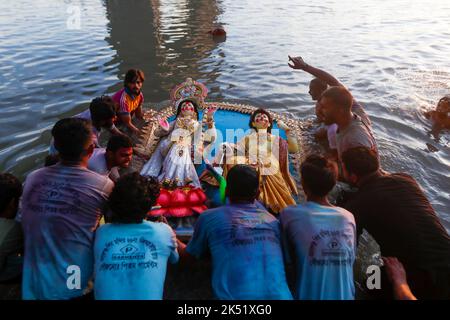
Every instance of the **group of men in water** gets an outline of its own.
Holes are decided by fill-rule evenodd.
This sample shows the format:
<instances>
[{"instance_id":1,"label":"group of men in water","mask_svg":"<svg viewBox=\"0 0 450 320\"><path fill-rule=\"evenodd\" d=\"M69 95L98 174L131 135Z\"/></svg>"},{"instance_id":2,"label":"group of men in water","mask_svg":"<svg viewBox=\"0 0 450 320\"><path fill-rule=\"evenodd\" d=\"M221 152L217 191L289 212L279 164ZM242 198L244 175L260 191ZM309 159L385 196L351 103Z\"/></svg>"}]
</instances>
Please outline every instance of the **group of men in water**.
<instances>
[{"instance_id":1,"label":"group of men in water","mask_svg":"<svg viewBox=\"0 0 450 320\"><path fill-rule=\"evenodd\" d=\"M316 102L316 116L325 125L316 137L326 140L328 152L324 155L314 154L306 156L300 167L301 185L306 197L305 203L287 207L276 217L257 201L260 190L260 180L256 169L247 165L237 165L230 169L226 178L227 204L205 211L198 217L191 240L187 245L178 239L169 225L163 221L150 221L146 219L160 192L160 182L154 177L144 177L135 172L120 176L118 168L128 167L135 150L129 137L114 125L117 116L126 131L136 134L140 133L131 118L143 118L141 88L145 79L142 71L133 69L125 75L124 88L112 96L93 99L89 110L75 117L59 120L52 129L54 156L47 159L46 167L34 171L28 175L23 187L15 177L7 173L0 174L0 281L22 280L22 299L83 299L93 296L97 299L162 299L168 262L186 264L205 257L212 260L212 289L217 299L283 299L342 300L355 299L354 266L358 238L364 229L371 234L380 246L385 265L381 274L381 285L372 291L373 295L386 299L450 299L450 237L438 218L421 188L411 176L403 173L388 173L381 168L378 149L369 118L362 107L345 87L331 75L307 64L299 57L289 57L291 68L306 71L315 77L310 84L310 95ZM340 180L358 190L340 198L338 205L331 202L329 196ZM100 147L99 132L103 127L113 133L105 149ZM286 274L286 265L292 265L295 272L295 283L289 287Z\"/></svg>"}]
</instances>

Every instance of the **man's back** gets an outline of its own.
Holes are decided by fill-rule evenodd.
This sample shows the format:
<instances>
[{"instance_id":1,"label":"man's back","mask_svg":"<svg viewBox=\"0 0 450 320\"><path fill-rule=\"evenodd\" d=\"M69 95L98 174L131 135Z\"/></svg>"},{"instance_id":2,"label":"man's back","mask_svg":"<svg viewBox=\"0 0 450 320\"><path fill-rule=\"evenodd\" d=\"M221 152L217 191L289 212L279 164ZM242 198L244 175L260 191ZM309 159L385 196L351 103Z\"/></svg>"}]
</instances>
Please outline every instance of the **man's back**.
<instances>
[{"instance_id":1,"label":"man's back","mask_svg":"<svg viewBox=\"0 0 450 320\"><path fill-rule=\"evenodd\" d=\"M354 197L346 204L346 208L354 214L359 232L364 228L371 234L380 245L383 256L394 256L399 258L403 263L426 267L431 266L440 266L445 265L450 266L450 237L440 222L428 200L413 178L405 174L388 174L372 179L363 185Z\"/></svg>"},{"instance_id":2,"label":"man's back","mask_svg":"<svg viewBox=\"0 0 450 320\"><path fill-rule=\"evenodd\" d=\"M369 125L363 121L360 116L354 114L352 121L344 130L338 129L336 136L336 145L339 157L348 149L360 146L366 147L374 150L378 152L376 142L371 129Z\"/></svg>"},{"instance_id":3,"label":"man's back","mask_svg":"<svg viewBox=\"0 0 450 320\"><path fill-rule=\"evenodd\" d=\"M109 223L99 228L96 234L94 251L95 255L95 298L103 300L133 300L162 299L164 283L168 261L174 263L178 261L178 256L175 235L171 228L167 224L145 221L141 223Z\"/></svg>"},{"instance_id":4,"label":"man's back","mask_svg":"<svg viewBox=\"0 0 450 320\"><path fill-rule=\"evenodd\" d=\"M419 298L450 298L450 237L440 222L427 198L413 178L405 174L388 174L378 177L374 177L361 186L359 192L346 204L346 208L354 214L359 232L364 228L373 236L380 246L382 256L395 256L404 264L410 285L414 294Z\"/></svg>"},{"instance_id":5,"label":"man's back","mask_svg":"<svg viewBox=\"0 0 450 320\"><path fill-rule=\"evenodd\" d=\"M195 227L193 238L187 247L187 251L194 256L199 257L211 252L213 268L212 284L215 295L220 299L293 299L287 285L281 246L279 224L278 220L266 211L258 208L254 203L228 205L216 209L205 211L199 218Z\"/></svg>"},{"instance_id":6,"label":"man's back","mask_svg":"<svg viewBox=\"0 0 450 320\"><path fill-rule=\"evenodd\" d=\"M53 166L40 169L35 171L29 175L25 183L21 206L21 216L25 239L25 252L23 286L22 293L24 299L65 299L80 296L92 274L93 266L93 240L94 232L103 213L105 202L113 187L112 181L106 178L79 166L67 166L58 164ZM76 266L80 271L80 289L69 288L67 281L70 275L68 266Z\"/></svg>"},{"instance_id":7,"label":"man's back","mask_svg":"<svg viewBox=\"0 0 450 320\"><path fill-rule=\"evenodd\" d=\"M354 299L353 264L355 258L356 242L356 229L353 215L345 209L337 207L323 206L313 202L307 202L306 204L288 207L281 214L280 219L282 227L282 234L288 259L295 261L297 273L296 286L296 298L303 300L349 300Z\"/></svg>"}]
</instances>

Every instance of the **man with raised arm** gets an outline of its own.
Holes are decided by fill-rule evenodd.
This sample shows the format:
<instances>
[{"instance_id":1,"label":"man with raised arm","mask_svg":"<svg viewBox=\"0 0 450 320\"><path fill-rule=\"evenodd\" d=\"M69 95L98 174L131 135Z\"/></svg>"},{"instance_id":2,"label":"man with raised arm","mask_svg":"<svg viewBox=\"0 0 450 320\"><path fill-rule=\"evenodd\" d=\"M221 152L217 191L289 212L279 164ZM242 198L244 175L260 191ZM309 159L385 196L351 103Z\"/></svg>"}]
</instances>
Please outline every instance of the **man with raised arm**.
<instances>
[{"instance_id":1,"label":"man with raised arm","mask_svg":"<svg viewBox=\"0 0 450 320\"><path fill-rule=\"evenodd\" d=\"M308 64L300 57L294 57L288 56L291 63L287 64L293 69L297 69L302 70L314 76L309 85L309 93L313 101L317 101L316 108L316 115L319 122L324 122L323 112L321 104L319 102L322 95L329 87L345 87L341 82L328 72L312 66ZM338 128L336 124L327 125L316 133L316 138L327 137L330 149L335 151L337 147L336 142L336 133ZM351 111L360 117L365 124L370 127L371 123L369 118L361 105L352 97Z\"/></svg>"}]
</instances>

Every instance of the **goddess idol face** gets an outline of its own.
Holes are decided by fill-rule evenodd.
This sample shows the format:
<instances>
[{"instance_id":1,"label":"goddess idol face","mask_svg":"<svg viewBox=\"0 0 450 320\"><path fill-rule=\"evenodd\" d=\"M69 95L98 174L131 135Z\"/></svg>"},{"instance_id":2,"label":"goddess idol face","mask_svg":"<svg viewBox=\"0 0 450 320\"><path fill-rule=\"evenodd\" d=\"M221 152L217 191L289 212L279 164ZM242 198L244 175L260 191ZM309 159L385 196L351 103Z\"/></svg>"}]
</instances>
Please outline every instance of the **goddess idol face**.
<instances>
[{"instance_id":1,"label":"goddess idol face","mask_svg":"<svg viewBox=\"0 0 450 320\"><path fill-rule=\"evenodd\" d=\"M258 113L255 117L253 124L253 126L257 129L266 129L270 126L270 122L269 118L266 114L262 113Z\"/></svg>"},{"instance_id":2,"label":"goddess idol face","mask_svg":"<svg viewBox=\"0 0 450 320\"><path fill-rule=\"evenodd\" d=\"M187 101L188 102L184 102L181 106L181 116L184 117L188 116L192 116L195 114L195 110L194 106L191 102Z\"/></svg>"}]
</instances>

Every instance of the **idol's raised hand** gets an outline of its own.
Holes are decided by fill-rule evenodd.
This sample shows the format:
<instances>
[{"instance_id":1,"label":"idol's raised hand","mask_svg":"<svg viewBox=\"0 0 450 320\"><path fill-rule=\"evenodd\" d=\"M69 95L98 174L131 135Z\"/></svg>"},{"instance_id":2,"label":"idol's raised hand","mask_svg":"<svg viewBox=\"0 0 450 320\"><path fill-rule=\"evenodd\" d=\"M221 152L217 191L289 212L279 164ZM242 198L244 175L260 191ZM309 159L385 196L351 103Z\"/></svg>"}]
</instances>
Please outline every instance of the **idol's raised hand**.
<instances>
[{"instance_id":1,"label":"idol's raised hand","mask_svg":"<svg viewBox=\"0 0 450 320\"><path fill-rule=\"evenodd\" d=\"M290 130L289 126L285 123L283 121L279 120L278 122L277 120L278 127L283 130L287 132L287 131L291 131Z\"/></svg>"},{"instance_id":2,"label":"idol's raised hand","mask_svg":"<svg viewBox=\"0 0 450 320\"><path fill-rule=\"evenodd\" d=\"M158 122L160 126L163 130L168 131L169 129L169 124L167 120L163 118L159 118L158 121Z\"/></svg>"},{"instance_id":3,"label":"idol's raised hand","mask_svg":"<svg viewBox=\"0 0 450 320\"><path fill-rule=\"evenodd\" d=\"M292 57L288 55L289 61L293 62L292 63L288 63L289 67L290 67L293 69L299 69L303 70L305 69L307 65L302 58L303 57Z\"/></svg>"},{"instance_id":4,"label":"idol's raised hand","mask_svg":"<svg viewBox=\"0 0 450 320\"><path fill-rule=\"evenodd\" d=\"M206 114L208 119L212 119L214 115L218 108L216 105L211 105L209 106L208 106L206 110Z\"/></svg>"}]
</instances>

